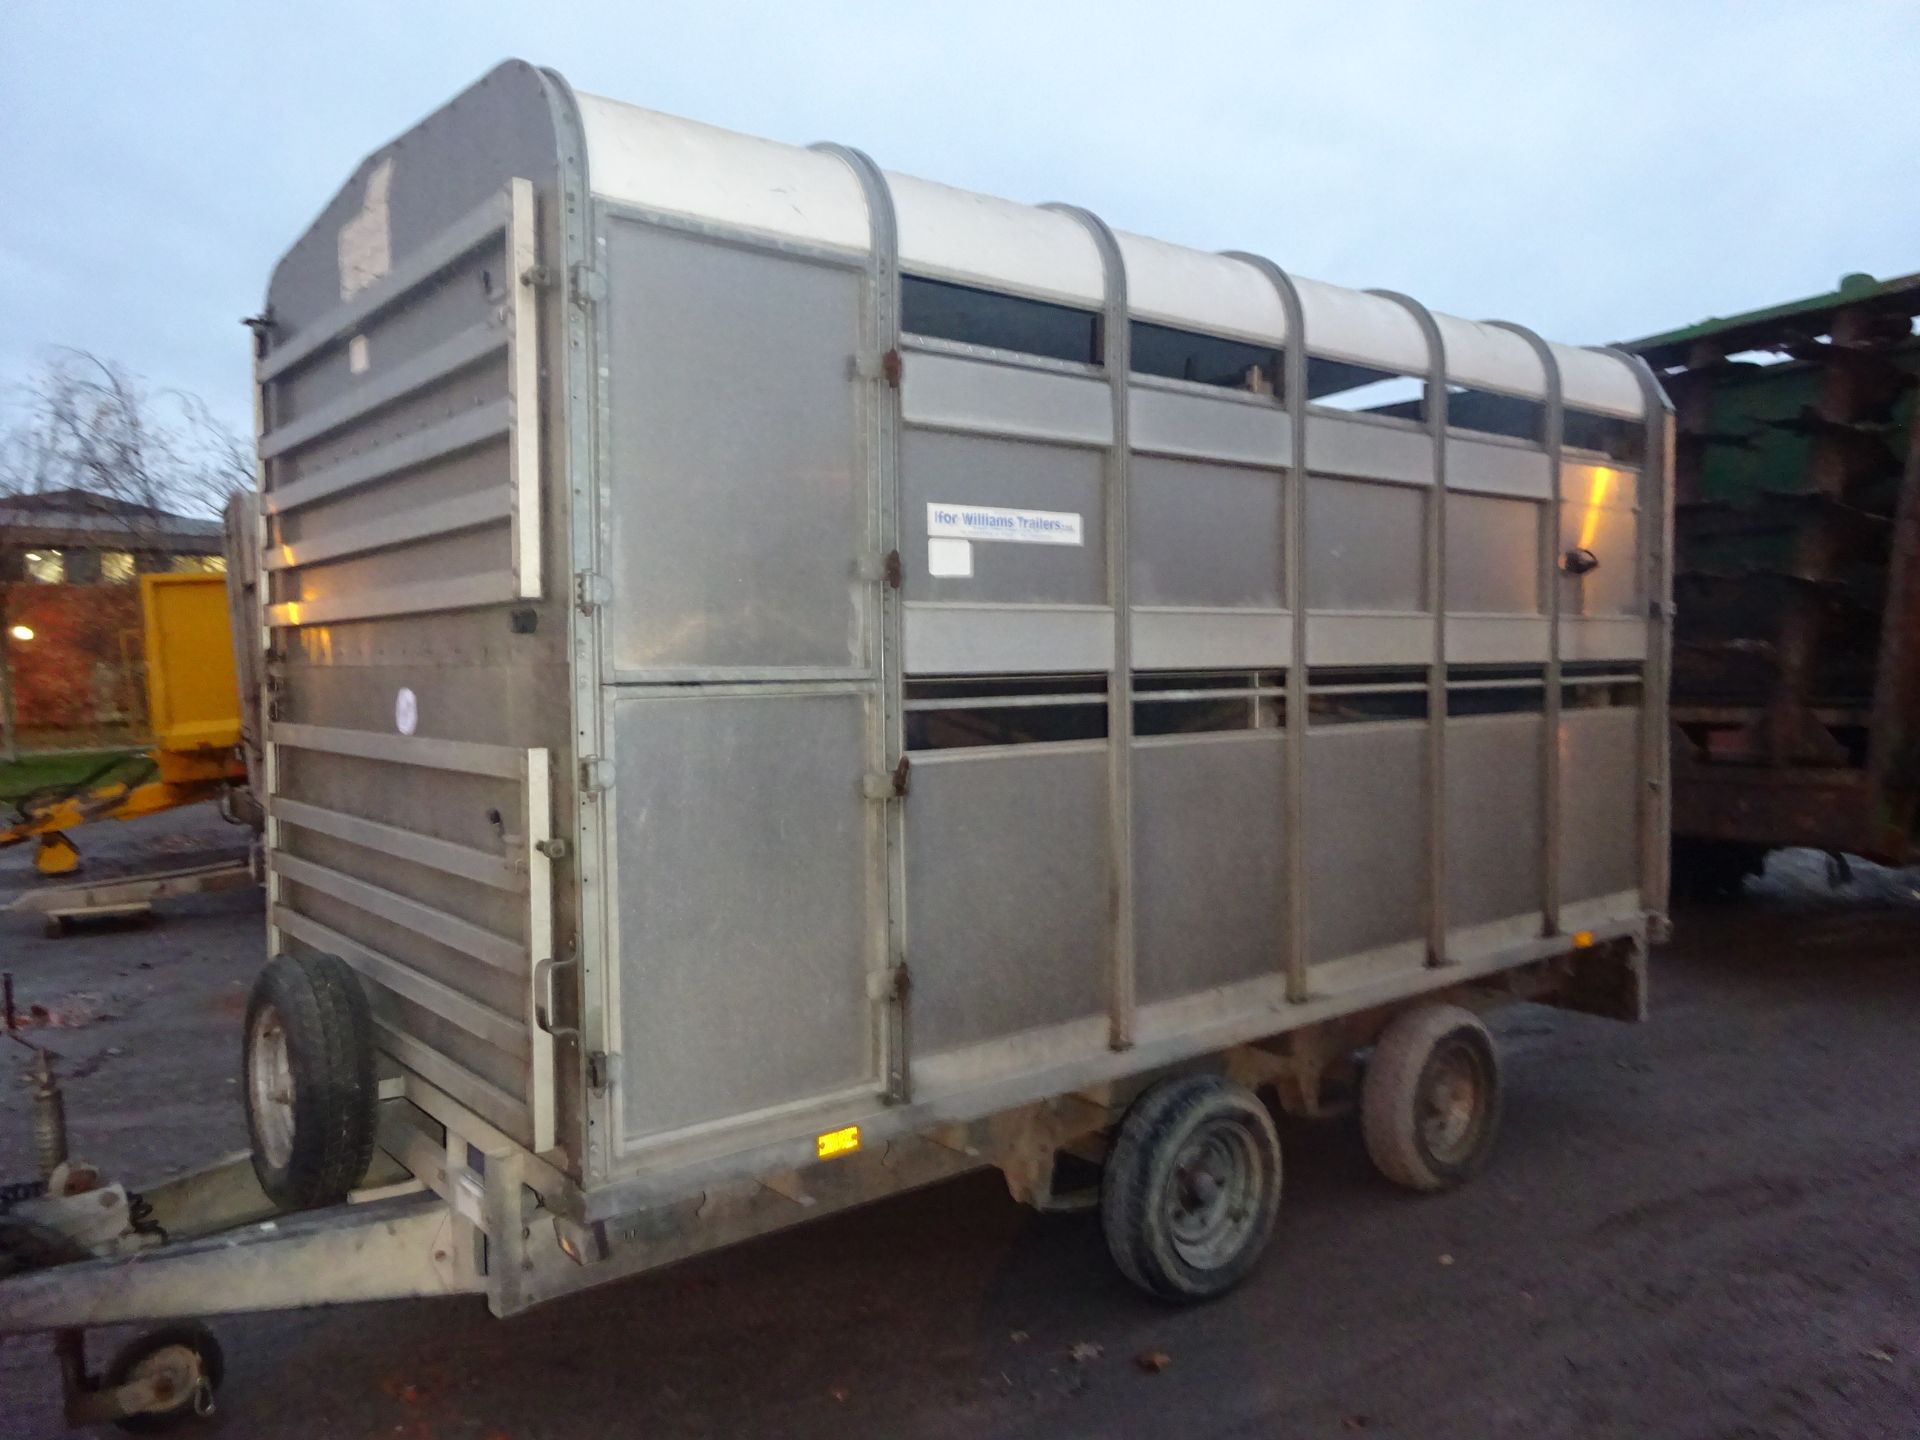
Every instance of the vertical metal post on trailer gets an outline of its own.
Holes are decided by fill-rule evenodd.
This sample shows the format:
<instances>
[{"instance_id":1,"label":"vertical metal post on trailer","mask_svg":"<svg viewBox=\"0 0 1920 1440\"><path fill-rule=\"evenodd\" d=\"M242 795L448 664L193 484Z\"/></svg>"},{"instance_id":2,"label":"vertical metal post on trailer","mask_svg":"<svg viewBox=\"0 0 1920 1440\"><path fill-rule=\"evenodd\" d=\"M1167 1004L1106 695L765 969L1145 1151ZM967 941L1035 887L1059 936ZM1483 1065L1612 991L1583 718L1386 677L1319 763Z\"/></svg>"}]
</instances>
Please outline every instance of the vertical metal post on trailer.
<instances>
[{"instance_id":1,"label":"vertical metal post on trailer","mask_svg":"<svg viewBox=\"0 0 1920 1440\"><path fill-rule=\"evenodd\" d=\"M1425 418L1433 454L1432 496L1425 525L1426 596L1433 620L1432 647L1427 671L1426 824L1427 965L1436 966L1447 964L1446 805L1447 646L1446 642L1447 376L1444 342L1430 312L1416 300L1395 291L1374 290L1367 292L1398 304L1414 317L1428 346L1429 365L1425 388Z\"/></svg>"},{"instance_id":2,"label":"vertical metal post on trailer","mask_svg":"<svg viewBox=\"0 0 1920 1440\"><path fill-rule=\"evenodd\" d=\"M1649 627L1642 678L1641 713L1640 882L1643 907L1664 914L1670 885L1670 744L1665 721L1671 672L1673 513L1669 495L1674 461L1674 429L1671 403L1644 358L1611 346L1595 348L1631 366L1642 391L1645 414L1645 442L1636 502L1638 514L1636 556L1644 620ZM1665 935L1650 935L1650 940L1665 940Z\"/></svg>"},{"instance_id":3,"label":"vertical metal post on trailer","mask_svg":"<svg viewBox=\"0 0 1920 1440\"><path fill-rule=\"evenodd\" d=\"M879 964L870 974L879 1015L878 1051L885 1099L900 1104L911 1100L909 987L905 943L904 795L903 646L899 473L900 283L896 210L884 172L862 150L823 142L810 148L840 159L856 174L866 201L871 231L862 319L863 355L854 358L854 373L863 383L863 441L869 477L871 581L877 594L871 661L877 691L869 729L869 752L881 806L872 941Z\"/></svg>"},{"instance_id":4,"label":"vertical metal post on trailer","mask_svg":"<svg viewBox=\"0 0 1920 1440\"><path fill-rule=\"evenodd\" d=\"M559 152L560 187L549 221L561 238L552 341L549 362L553 402L564 403L563 426L548 421L550 495L564 495L568 542L573 603L563 604L571 679L568 707L574 753L562 779L572 840L573 954L577 960L577 1034L572 1059L572 1095L578 1096L582 1170L590 1177L603 1173L619 1146L609 1041L609 999L617 966L605 929L608 905L597 900L605 872L607 806L597 802L600 792L587 784L581 762L604 753L600 604L597 588L599 524L597 476L605 473L608 413L603 383L595 380L594 224L584 125L571 90L555 70L541 70Z\"/></svg>"},{"instance_id":5,"label":"vertical metal post on trailer","mask_svg":"<svg viewBox=\"0 0 1920 1440\"><path fill-rule=\"evenodd\" d=\"M508 347L508 363L512 370L507 388L510 415L509 478L512 512L509 530L515 597L538 600L543 593L541 456L543 427L539 342L539 289L530 281L539 264L536 205L533 183L521 177L509 181L510 199L503 237L507 259L505 318L512 340Z\"/></svg>"},{"instance_id":6,"label":"vertical metal post on trailer","mask_svg":"<svg viewBox=\"0 0 1920 1440\"><path fill-rule=\"evenodd\" d=\"M1511 322L1493 321L1488 323L1525 339L1541 363L1547 387L1542 443L1548 458L1550 478L1539 567L1540 595L1548 626L1543 698L1542 818L1544 850L1541 899L1544 937L1560 934L1563 815L1559 737L1562 694L1562 670L1559 569L1564 428L1564 397L1560 367L1550 345L1533 330Z\"/></svg>"},{"instance_id":7,"label":"vertical metal post on trailer","mask_svg":"<svg viewBox=\"0 0 1920 1440\"><path fill-rule=\"evenodd\" d=\"M1114 650L1108 677L1110 931L1109 1044L1114 1051L1131 1048L1136 1004L1132 789L1132 684L1129 522L1130 518L1130 316L1124 260L1110 228L1089 210L1057 204L1043 207L1070 216L1088 230L1101 258L1104 280L1102 361L1112 397L1112 433L1106 473L1107 592L1114 622Z\"/></svg>"},{"instance_id":8,"label":"vertical metal post on trailer","mask_svg":"<svg viewBox=\"0 0 1920 1440\"><path fill-rule=\"evenodd\" d=\"M271 399L267 381L260 372L267 355L275 323L269 306L260 315L247 321L252 345L254 370L252 392L255 439L255 502L251 540L256 558L256 602L252 610L257 620L254 637L259 659L257 671L261 693L257 698L262 793L253 797L263 818L260 842L268 855L279 847L279 823L271 803L278 786L278 755L272 732L276 719L273 692L278 679L270 618L272 573L257 561L268 552L272 519L266 504L270 461L259 448L273 423ZM281 935L273 917L281 896L281 879L271 867L262 867L267 957L280 954Z\"/></svg>"},{"instance_id":9,"label":"vertical metal post on trailer","mask_svg":"<svg viewBox=\"0 0 1920 1440\"><path fill-rule=\"evenodd\" d=\"M1282 269L1264 257L1245 252L1225 252L1257 269L1278 292L1288 332L1283 357L1283 395L1290 431L1283 519L1283 578L1290 623L1290 642L1285 691L1282 845L1287 920L1283 948L1287 998L1296 1004L1308 1000L1309 917L1305 855L1308 635L1305 528L1307 471L1305 430L1307 421L1307 358L1304 311L1296 286Z\"/></svg>"}]
</instances>

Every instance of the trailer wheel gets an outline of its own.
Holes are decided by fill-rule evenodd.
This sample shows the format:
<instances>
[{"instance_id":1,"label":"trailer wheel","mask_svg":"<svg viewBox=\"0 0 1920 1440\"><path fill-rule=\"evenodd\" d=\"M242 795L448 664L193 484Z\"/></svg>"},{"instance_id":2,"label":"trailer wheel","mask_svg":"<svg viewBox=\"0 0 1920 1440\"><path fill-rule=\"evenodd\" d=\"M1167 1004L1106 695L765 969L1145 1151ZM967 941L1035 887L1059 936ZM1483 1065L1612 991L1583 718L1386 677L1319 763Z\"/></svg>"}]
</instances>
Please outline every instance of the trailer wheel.
<instances>
[{"instance_id":1,"label":"trailer wheel","mask_svg":"<svg viewBox=\"0 0 1920 1440\"><path fill-rule=\"evenodd\" d=\"M1217 1075L1191 1075L1160 1082L1137 1099L1122 1121L1106 1163L1101 1195L1103 1227L1110 1253L1125 1278L1159 1299L1185 1303L1213 1298L1238 1284L1254 1267L1272 1235L1279 1203L1282 1173L1279 1137L1266 1107L1248 1089Z\"/></svg>"},{"instance_id":2,"label":"trailer wheel","mask_svg":"<svg viewBox=\"0 0 1920 1440\"><path fill-rule=\"evenodd\" d=\"M162 1327L139 1336L117 1354L103 1377L103 1388L111 1390L139 1380L153 1384L157 1399L155 1408L115 1420L117 1427L136 1434L161 1433L191 1418L204 1418L212 1413L214 1398L224 1378L224 1355L215 1337L204 1325L190 1322Z\"/></svg>"},{"instance_id":3,"label":"trailer wheel","mask_svg":"<svg viewBox=\"0 0 1920 1440\"><path fill-rule=\"evenodd\" d=\"M247 1011L244 1050L244 1083L254 1171L266 1195L284 1209L297 1210L339 1203L368 1170L375 1144L377 1100L371 1014L357 978L344 961L330 955L281 955L269 961L255 981Z\"/></svg>"},{"instance_id":4,"label":"trailer wheel","mask_svg":"<svg viewBox=\"0 0 1920 1440\"><path fill-rule=\"evenodd\" d=\"M1486 1026L1471 1012L1456 1005L1432 1004L1407 1011L1389 1024L1377 1043L1366 1071L1362 1092L1362 1127L1368 1154L1386 1179L1415 1190L1433 1192L1456 1187L1486 1163L1497 1129L1501 1103L1500 1074L1496 1051Z\"/></svg>"}]
</instances>

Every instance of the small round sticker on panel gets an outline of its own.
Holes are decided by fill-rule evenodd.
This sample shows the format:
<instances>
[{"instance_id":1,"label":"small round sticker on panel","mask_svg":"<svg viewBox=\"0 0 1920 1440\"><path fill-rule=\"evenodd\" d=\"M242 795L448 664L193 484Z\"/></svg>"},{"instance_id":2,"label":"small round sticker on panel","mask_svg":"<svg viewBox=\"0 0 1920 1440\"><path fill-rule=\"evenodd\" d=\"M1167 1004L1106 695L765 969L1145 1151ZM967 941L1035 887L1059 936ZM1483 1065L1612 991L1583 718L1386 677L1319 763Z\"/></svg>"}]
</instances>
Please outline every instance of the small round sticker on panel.
<instances>
[{"instance_id":1,"label":"small round sticker on panel","mask_svg":"<svg viewBox=\"0 0 1920 1440\"><path fill-rule=\"evenodd\" d=\"M400 734L410 736L414 734L418 724L418 704L415 692L410 687L401 687L397 692L394 711L395 727Z\"/></svg>"}]
</instances>

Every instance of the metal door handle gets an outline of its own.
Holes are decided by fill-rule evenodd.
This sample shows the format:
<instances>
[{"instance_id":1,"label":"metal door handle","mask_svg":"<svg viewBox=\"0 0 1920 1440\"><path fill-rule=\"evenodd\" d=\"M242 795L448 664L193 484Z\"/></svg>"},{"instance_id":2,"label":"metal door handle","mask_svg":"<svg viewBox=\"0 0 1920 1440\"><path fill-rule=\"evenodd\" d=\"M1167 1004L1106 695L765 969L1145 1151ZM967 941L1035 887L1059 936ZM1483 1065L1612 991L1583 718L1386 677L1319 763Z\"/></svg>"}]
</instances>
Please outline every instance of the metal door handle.
<instances>
[{"instance_id":1,"label":"metal door handle","mask_svg":"<svg viewBox=\"0 0 1920 1440\"><path fill-rule=\"evenodd\" d=\"M532 982L535 1024L543 1031L555 1037L578 1035L578 1031L572 1027L555 1027L553 1023L554 1008L554 973L558 965L572 965L571 960L557 962L550 957L535 961L532 973Z\"/></svg>"}]
</instances>

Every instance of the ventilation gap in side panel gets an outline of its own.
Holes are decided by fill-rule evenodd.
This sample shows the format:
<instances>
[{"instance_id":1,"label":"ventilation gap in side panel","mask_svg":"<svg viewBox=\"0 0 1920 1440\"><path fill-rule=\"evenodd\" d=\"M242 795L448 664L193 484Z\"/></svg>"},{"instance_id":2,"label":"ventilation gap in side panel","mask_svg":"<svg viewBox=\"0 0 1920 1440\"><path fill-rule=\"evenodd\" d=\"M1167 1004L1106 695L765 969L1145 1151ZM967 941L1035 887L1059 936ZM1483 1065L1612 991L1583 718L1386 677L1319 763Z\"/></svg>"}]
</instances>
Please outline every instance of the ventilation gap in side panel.
<instances>
[{"instance_id":1,"label":"ventilation gap in side panel","mask_svg":"<svg viewBox=\"0 0 1920 1440\"><path fill-rule=\"evenodd\" d=\"M1637 661L1583 661L1564 664L1562 674L1562 709L1635 708L1642 704L1643 666Z\"/></svg>"},{"instance_id":2,"label":"ventilation gap in side panel","mask_svg":"<svg viewBox=\"0 0 1920 1440\"><path fill-rule=\"evenodd\" d=\"M1103 676L1055 675L1011 677L949 677L909 680L905 686L906 747L910 751L1016 746L1105 739L1108 733L1106 682Z\"/></svg>"},{"instance_id":3,"label":"ventilation gap in side panel","mask_svg":"<svg viewBox=\"0 0 1920 1440\"><path fill-rule=\"evenodd\" d=\"M1431 418L1427 388L1423 378L1320 359L1309 361L1309 393L1315 404L1352 413L1404 420L1426 426ZM1447 386L1447 425L1450 431L1520 440L1536 446L1545 442L1545 405L1538 400L1460 385Z\"/></svg>"},{"instance_id":4,"label":"ventilation gap in side panel","mask_svg":"<svg viewBox=\"0 0 1920 1440\"><path fill-rule=\"evenodd\" d=\"M1315 405L1352 413L1364 413L1403 418L1405 406L1420 407L1424 393L1424 380L1420 377L1311 355L1307 362L1307 398Z\"/></svg>"},{"instance_id":5,"label":"ventilation gap in side panel","mask_svg":"<svg viewBox=\"0 0 1920 1440\"><path fill-rule=\"evenodd\" d=\"M1642 422L1571 408L1567 408L1563 421L1563 446L1569 450L1590 452L1622 465L1638 466L1644 459L1646 429Z\"/></svg>"},{"instance_id":6,"label":"ventilation gap in side panel","mask_svg":"<svg viewBox=\"0 0 1920 1440\"><path fill-rule=\"evenodd\" d=\"M901 330L913 335L1088 365L1101 364L1101 315L1071 307L915 276L903 276Z\"/></svg>"},{"instance_id":7,"label":"ventilation gap in side panel","mask_svg":"<svg viewBox=\"0 0 1920 1440\"><path fill-rule=\"evenodd\" d=\"M1284 672L1270 671L1198 672L1180 671L1136 672L1132 682L1135 695L1133 724L1136 736L1148 736L1282 728L1285 722Z\"/></svg>"},{"instance_id":8,"label":"ventilation gap in side panel","mask_svg":"<svg viewBox=\"0 0 1920 1440\"><path fill-rule=\"evenodd\" d=\"M1521 440L1534 445L1544 444L1546 407L1541 401L1471 387L1448 386L1447 421L1449 430Z\"/></svg>"},{"instance_id":9,"label":"ventilation gap in side panel","mask_svg":"<svg viewBox=\"0 0 1920 1440\"><path fill-rule=\"evenodd\" d=\"M1309 670L1308 724L1315 728L1346 724L1425 720L1428 710L1425 670L1416 666L1396 667L1313 668Z\"/></svg>"},{"instance_id":10,"label":"ventilation gap in side panel","mask_svg":"<svg viewBox=\"0 0 1920 1440\"><path fill-rule=\"evenodd\" d=\"M1448 668L1447 714L1451 717L1483 716L1507 714L1538 714L1544 712L1546 691L1543 667L1537 666L1455 665Z\"/></svg>"},{"instance_id":11,"label":"ventilation gap in side panel","mask_svg":"<svg viewBox=\"0 0 1920 1440\"><path fill-rule=\"evenodd\" d=\"M1281 396L1281 359L1279 349L1134 320L1130 326L1132 370L1137 373L1275 397Z\"/></svg>"}]
</instances>

